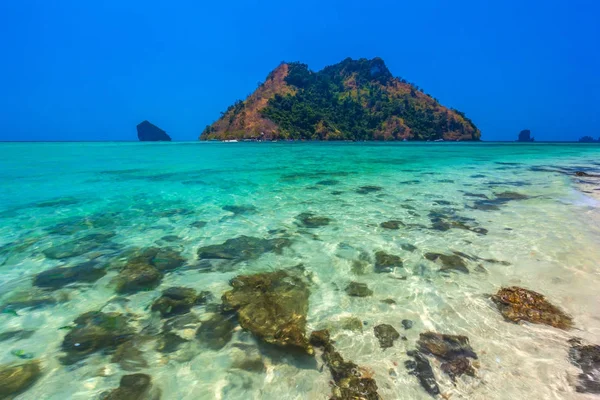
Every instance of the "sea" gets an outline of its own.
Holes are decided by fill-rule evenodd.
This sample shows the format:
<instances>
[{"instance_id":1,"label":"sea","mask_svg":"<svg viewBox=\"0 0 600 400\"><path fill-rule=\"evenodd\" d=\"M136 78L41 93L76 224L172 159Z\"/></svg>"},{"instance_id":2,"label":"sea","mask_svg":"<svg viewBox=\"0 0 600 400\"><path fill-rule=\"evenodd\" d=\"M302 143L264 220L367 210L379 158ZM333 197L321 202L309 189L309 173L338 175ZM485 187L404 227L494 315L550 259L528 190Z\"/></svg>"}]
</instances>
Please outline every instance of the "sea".
<instances>
[{"instance_id":1,"label":"sea","mask_svg":"<svg viewBox=\"0 0 600 400\"><path fill-rule=\"evenodd\" d=\"M577 392L580 369L569 360L570 338L600 345L600 179L575 173L600 174L600 145L547 143L221 143L215 142L125 143L1 143L0 151L0 366L36 361L41 368L37 381L14 397L18 399L99 399L118 386L122 375L141 373L151 376L154 393L162 399L298 399L328 399L335 383L317 348L313 357L266 343L234 321L219 349L205 345L195 332L221 310L221 298L236 276L283 270L299 272L310 284L305 334L327 328L341 357L353 362L375 380L382 399L432 399L405 365L422 332L465 335L477 357L474 375L452 379L441 370L438 358L428 357L443 399L594 399L594 395ZM77 317L92 311L122 314L137 338L134 354L123 362L108 345L73 363L64 363L66 336L77 328ZM510 285L536 291L573 318L574 329L564 330L544 325L506 321L489 296ZM128 258L147 249L166 249L181 260L178 267L165 272L158 286L126 294L116 292L117 279ZM209 292L209 300L190 308L172 349L160 345L165 319L151 308L164 289L176 286ZM241 260L200 259L198 249L241 237L287 240L288 246L277 251L265 250ZM94 269L93 277L83 274L44 284L43 271L83 266ZM391 347L382 349L373 329L380 324L389 324L400 334ZM402 261L382 270L377 266L377 253L395 256ZM462 267L447 266L432 254L460 255ZM371 292L362 297L348 295L350 282L365 284Z\"/></svg>"}]
</instances>

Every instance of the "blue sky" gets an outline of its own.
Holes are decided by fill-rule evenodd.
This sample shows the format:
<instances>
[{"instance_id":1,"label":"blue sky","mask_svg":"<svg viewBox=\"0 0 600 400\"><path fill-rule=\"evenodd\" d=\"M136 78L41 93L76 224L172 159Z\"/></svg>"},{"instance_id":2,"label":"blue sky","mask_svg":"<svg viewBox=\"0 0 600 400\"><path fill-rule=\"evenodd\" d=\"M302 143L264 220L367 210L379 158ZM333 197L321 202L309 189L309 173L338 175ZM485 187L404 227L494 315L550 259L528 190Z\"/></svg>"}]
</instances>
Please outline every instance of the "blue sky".
<instances>
[{"instance_id":1,"label":"blue sky","mask_svg":"<svg viewBox=\"0 0 600 400\"><path fill-rule=\"evenodd\" d=\"M576 0L514 1L345 1L307 0L300 2L264 1L157 1L5 0L0 2L0 140L136 140L135 124L146 118L164 129L176 140L195 140L205 125L210 124L233 100L246 97L282 60L306 62L314 71L348 57L382 57L394 75L407 78L448 106L464 111L482 131L484 140L513 140L521 129L528 128L540 140L573 140L585 135L600 136L600 2Z\"/></svg>"}]
</instances>

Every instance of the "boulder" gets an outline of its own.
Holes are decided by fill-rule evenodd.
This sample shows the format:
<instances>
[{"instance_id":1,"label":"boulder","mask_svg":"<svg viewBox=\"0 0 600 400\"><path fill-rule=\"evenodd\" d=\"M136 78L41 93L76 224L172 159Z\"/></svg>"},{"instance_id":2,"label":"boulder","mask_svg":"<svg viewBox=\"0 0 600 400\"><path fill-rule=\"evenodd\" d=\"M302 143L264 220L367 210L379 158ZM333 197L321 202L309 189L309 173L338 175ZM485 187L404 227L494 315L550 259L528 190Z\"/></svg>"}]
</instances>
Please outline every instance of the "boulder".
<instances>
[{"instance_id":1,"label":"boulder","mask_svg":"<svg viewBox=\"0 0 600 400\"><path fill-rule=\"evenodd\" d=\"M323 353L322 358L329 369L335 384L333 386L331 400L381 400L380 396L377 392L378 388L375 380L368 376L365 370L361 368L353 362L345 361L339 352L337 352L330 338L330 333L326 330L312 332L310 338L310 342L313 346L318 347L323 349Z\"/></svg>"},{"instance_id":2,"label":"boulder","mask_svg":"<svg viewBox=\"0 0 600 400\"><path fill-rule=\"evenodd\" d=\"M600 394L600 346L598 345L583 344L581 340L577 338L575 338L569 341L572 346L569 353L571 363L579 367L583 371L579 375L579 381L576 387L577 392L586 393Z\"/></svg>"},{"instance_id":3,"label":"boulder","mask_svg":"<svg viewBox=\"0 0 600 400\"><path fill-rule=\"evenodd\" d=\"M533 291L519 287L513 286L514 287L502 288L496 294L492 296L492 300L506 320L514 322L525 321L532 323L549 325L561 329L569 329L573 327L573 323L572 318L557 307L547 301L543 295Z\"/></svg>"},{"instance_id":4,"label":"boulder","mask_svg":"<svg viewBox=\"0 0 600 400\"><path fill-rule=\"evenodd\" d=\"M138 139L141 141L171 141L170 136L163 130L146 120L137 125L137 129Z\"/></svg>"},{"instance_id":5,"label":"boulder","mask_svg":"<svg viewBox=\"0 0 600 400\"><path fill-rule=\"evenodd\" d=\"M113 390L101 398L103 400L143 400L152 399L149 395L152 385L150 376L142 373L136 373L138 374L125 375L121 378L120 383L118 388Z\"/></svg>"},{"instance_id":6,"label":"boulder","mask_svg":"<svg viewBox=\"0 0 600 400\"><path fill-rule=\"evenodd\" d=\"M397 230L401 227L405 225L402 221L396 220L389 220L391 221L382 222L380 225L381 228L392 230Z\"/></svg>"},{"instance_id":7,"label":"boulder","mask_svg":"<svg viewBox=\"0 0 600 400\"><path fill-rule=\"evenodd\" d=\"M405 362L405 367L410 372L408 373L417 377L421 385L430 395L435 397L440 394L439 386L436 381L434 373L428 359L423 355L417 351L411 351L406 354L414 359Z\"/></svg>"},{"instance_id":8,"label":"boulder","mask_svg":"<svg viewBox=\"0 0 600 400\"><path fill-rule=\"evenodd\" d=\"M346 288L345 290L348 295L352 297L365 297L370 296L374 293L373 292L365 283L351 282Z\"/></svg>"},{"instance_id":9,"label":"boulder","mask_svg":"<svg viewBox=\"0 0 600 400\"><path fill-rule=\"evenodd\" d=\"M420 351L426 354L430 354L445 360L450 361L459 357L468 357L477 359L477 355L470 346L468 337L460 335L450 335L431 332L420 333L420 337L417 343Z\"/></svg>"},{"instance_id":10,"label":"boulder","mask_svg":"<svg viewBox=\"0 0 600 400\"><path fill-rule=\"evenodd\" d=\"M268 343L283 347L302 350L309 354L313 354L313 350L305 334L306 320L308 309L309 290L306 283L300 278L290 274L286 271L281 270L275 272L241 276L234 278L231 282L233 290L226 292L222 297L223 305L226 310L236 310L241 327Z\"/></svg>"},{"instance_id":11,"label":"boulder","mask_svg":"<svg viewBox=\"0 0 600 400\"><path fill-rule=\"evenodd\" d=\"M439 253L428 252L423 256L428 260L434 262L439 262L441 265L440 271L455 271L465 273L469 273L466 263L460 255L454 254L450 255Z\"/></svg>"},{"instance_id":12,"label":"boulder","mask_svg":"<svg viewBox=\"0 0 600 400\"><path fill-rule=\"evenodd\" d=\"M213 350L220 350L232 339L233 331L236 326L233 315L227 315L216 313L209 319L202 322L196 333L196 338L204 345Z\"/></svg>"},{"instance_id":13,"label":"boulder","mask_svg":"<svg viewBox=\"0 0 600 400\"><path fill-rule=\"evenodd\" d=\"M0 399L11 399L24 391L34 384L41 374L41 369L38 361L31 361L26 363L18 365L4 365L0 366Z\"/></svg>"},{"instance_id":14,"label":"boulder","mask_svg":"<svg viewBox=\"0 0 600 400\"><path fill-rule=\"evenodd\" d=\"M193 306L205 303L210 295L210 292L201 292L199 295L194 289L182 287L170 287L162 292L162 294L152 305L151 309L160 313L162 317L169 317L175 315L188 313Z\"/></svg>"},{"instance_id":15,"label":"boulder","mask_svg":"<svg viewBox=\"0 0 600 400\"><path fill-rule=\"evenodd\" d=\"M374 331L375 335L379 341L380 347L384 349L386 348L393 347L393 342L400 338L400 334L389 324L381 324L374 327Z\"/></svg>"},{"instance_id":16,"label":"boulder","mask_svg":"<svg viewBox=\"0 0 600 400\"><path fill-rule=\"evenodd\" d=\"M399 268L403 267L403 263L402 259L398 256L389 254L383 251L377 251L375 254L375 272L380 273L386 273L393 272L395 268Z\"/></svg>"},{"instance_id":17,"label":"boulder","mask_svg":"<svg viewBox=\"0 0 600 400\"><path fill-rule=\"evenodd\" d=\"M67 333L62 342L61 348L67 355L59 360L66 365L73 364L100 350L113 349L125 342L131 339L134 332L123 315L118 313L105 313L97 311L83 313L74 321L75 327Z\"/></svg>"}]
</instances>

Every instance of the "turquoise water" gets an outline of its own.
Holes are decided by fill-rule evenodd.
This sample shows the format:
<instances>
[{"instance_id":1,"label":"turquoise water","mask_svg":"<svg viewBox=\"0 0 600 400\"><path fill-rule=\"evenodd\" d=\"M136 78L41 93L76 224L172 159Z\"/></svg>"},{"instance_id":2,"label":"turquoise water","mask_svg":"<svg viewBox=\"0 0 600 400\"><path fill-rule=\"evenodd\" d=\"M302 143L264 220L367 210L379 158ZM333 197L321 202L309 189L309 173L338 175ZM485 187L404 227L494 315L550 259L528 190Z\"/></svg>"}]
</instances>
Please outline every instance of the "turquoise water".
<instances>
[{"instance_id":1,"label":"turquoise water","mask_svg":"<svg viewBox=\"0 0 600 400\"><path fill-rule=\"evenodd\" d=\"M1 342L0 365L18 361L13 350L23 350L42 362L42 376L19 399L90 399L117 385L125 370L107 354L98 352L71 366L59 363L65 330L79 314L100 309L123 313L144 339L139 346L147 363L140 371L149 374L166 399L324 399L329 397L331 376L318 357L311 361L282 350L263 346L249 333L235 327L232 339L220 350L209 349L194 336L198 324L177 333L187 341L172 353L156 351L161 321L148 307L169 286L185 286L211 292L216 304L235 275L299 267L311 281L307 331L330 328L341 355L372 371L383 399L425 399L430 398L403 366L420 333L427 330L468 336L479 357L476 377L461 377L454 383L439 370L439 362L431 360L441 391L453 399L586 399L573 388L579 370L568 362L568 339L576 335L594 343L600 342L599 295L600 275L600 186L591 179L573 177L573 171L600 172L600 146L572 144L465 144L153 143L0 144L0 304L43 298L54 302L0 314L0 333L21 330L34 331L29 337ZM574 317L576 330L568 332L540 325L506 323L486 296L509 284L539 291ZM116 295L114 280L124 259L138 248L169 248L182 254L185 265L167 274L157 288L128 295ZM268 252L255 259L234 263L198 260L197 249L242 235L264 239L287 238L292 244L280 253ZM54 267L79 265L88 262L108 273L94 282L77 282L51 291L31 286L35 275ZM440 264L423 257L429 252L450 254L453 250L504 264L469 260L466 271L442 271ZM383 351L373 333L374 325L391 323L406 339ZM380 251L401 257L404 265L382 273L374 271L375 253ZM368 298L349 297L344 290L350 281L365 282L374 293ZM297 216L307 212L330 219L326 226L303 227ZM210 304L193 307L192 312L203 322L216 312ZM363 332L339 328L348 316L362 320ZM239 367L241 361L261 359L266 369L252 372ZM499 203L490 201L505 191L526 197ZM436 218L458 222L452 229L434 229ZM379 224L392 220L403 222L398 230L383 229ZM405 331L399 321L411 319L415 327Z\"/></svg>"}]
</instances>

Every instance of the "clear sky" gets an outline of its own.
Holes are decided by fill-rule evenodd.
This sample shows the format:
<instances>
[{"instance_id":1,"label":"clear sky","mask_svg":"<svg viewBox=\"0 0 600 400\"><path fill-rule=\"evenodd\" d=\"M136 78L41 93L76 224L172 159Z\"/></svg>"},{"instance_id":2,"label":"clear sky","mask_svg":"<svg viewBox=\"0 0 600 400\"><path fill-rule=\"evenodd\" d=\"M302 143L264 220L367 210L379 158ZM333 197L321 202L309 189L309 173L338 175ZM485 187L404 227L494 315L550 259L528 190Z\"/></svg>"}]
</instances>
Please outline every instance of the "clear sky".
<instances>
[{"instance_id":1,"label":"clear sky","mask_svg":"<svg viewBox=\"0 0 600 400\"><path fill-rule=\"evenodd\" d=\"M146 118L167 131L176 140L195 140L205 125L214 121L225 108L238 98L244 98L282 61L302 61L315 70L347 58L382 57L394 75L408 79L448 106L464 111L482 131L484 140L514 140L521 129L528 128L540 140L573 140L585 135L600 136L600 2L596 0L410 1L343 0L261 1L48 0L1 0L0 13L0 140L136 140L135 124Z\"/></svg>"}]
</instances>

